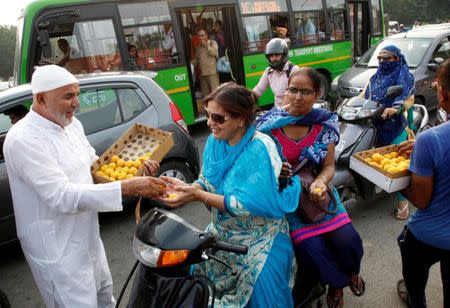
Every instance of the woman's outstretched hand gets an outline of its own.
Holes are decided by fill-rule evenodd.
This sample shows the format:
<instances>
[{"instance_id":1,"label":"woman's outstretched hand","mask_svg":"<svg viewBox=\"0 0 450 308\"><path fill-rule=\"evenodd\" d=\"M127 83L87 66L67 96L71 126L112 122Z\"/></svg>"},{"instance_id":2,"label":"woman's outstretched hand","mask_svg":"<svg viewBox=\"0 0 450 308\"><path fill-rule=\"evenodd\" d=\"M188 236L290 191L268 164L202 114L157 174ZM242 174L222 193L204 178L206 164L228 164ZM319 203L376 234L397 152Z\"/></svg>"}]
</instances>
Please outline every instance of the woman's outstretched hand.
<instances>
[{"instance_id":1,"label":"woman's outstretched hand","mask_svg":"<svg viewBox=\"0 0 450 308\"><path fill-rule=\"evenodd\" d=\"M200 190L197 186L192 185L175 178L161 176L163 177L159 177L167 184L166 196L159 199L163 202L168 206L172 208L177 208L182 206L189 202L198 201L198 197Z\"/></svg>"}]
</instances>

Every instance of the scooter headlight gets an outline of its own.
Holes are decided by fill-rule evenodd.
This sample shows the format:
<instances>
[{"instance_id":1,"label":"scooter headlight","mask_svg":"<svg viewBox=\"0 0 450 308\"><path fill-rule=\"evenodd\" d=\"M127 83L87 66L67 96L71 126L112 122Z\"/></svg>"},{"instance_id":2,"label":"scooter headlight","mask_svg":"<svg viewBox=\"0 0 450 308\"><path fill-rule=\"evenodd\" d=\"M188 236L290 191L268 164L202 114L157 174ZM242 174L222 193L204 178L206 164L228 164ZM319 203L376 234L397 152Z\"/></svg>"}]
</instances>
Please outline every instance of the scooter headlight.
<instances>
[{"instance_id":1,"label":"scooter headlight","mask_svg":"<svg viewBox=\"0 0 450 308\"><path fill-rule=\"evenodd\" d=\"M173 266L181 264L186 261L186 260L189 255L189 250L163 250L149 245L141 241L136 237L134 237L133 244L133 251L138 260L145 265L152 268L161 267L166 267Z\"/></svg>"},{"instance_id":2,"label":"scooter headlight","mask_svg":"<svg viewBox=\"0 0 450 308\"><path fill-rule=\"evenodd\" d=\"M373 115L377 110L378 109L366 108L362 108L359 112L358 114L358 118L361 119L369 117Z\"/></svg>"}]
</instances>

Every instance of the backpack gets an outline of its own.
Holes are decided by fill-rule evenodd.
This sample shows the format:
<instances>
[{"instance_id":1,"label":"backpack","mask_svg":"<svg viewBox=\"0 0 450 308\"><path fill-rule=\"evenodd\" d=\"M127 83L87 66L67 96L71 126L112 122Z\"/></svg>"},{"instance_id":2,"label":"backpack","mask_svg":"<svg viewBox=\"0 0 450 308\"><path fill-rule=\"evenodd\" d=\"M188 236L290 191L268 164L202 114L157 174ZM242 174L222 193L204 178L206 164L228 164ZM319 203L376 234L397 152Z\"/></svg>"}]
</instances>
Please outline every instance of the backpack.
<instances>
[{"instance_id":1,"label":"backpack","mask_svg":"<svg viewBox=\"0 0 450 308\"><path fill-rule=\"evenodd\" d=\"M290 62L289 61L288 70L286 72L287 78L289 78L291 74L292 70L295 65L296 64L294 64Z\"/></svg>"}]
</instances>

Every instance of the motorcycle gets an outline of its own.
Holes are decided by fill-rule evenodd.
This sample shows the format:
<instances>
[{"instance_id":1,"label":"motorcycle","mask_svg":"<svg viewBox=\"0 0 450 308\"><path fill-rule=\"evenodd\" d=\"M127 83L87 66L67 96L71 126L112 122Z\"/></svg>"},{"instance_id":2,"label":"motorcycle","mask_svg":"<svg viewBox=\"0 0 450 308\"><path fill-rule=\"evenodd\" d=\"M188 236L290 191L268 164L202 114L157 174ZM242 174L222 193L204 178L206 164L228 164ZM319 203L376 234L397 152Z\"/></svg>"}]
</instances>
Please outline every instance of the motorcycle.
<instances>
[{"instance_id":1,"label":"motorcycle","mask_svg":"<svg viewBox=\"0 0 450 308\"><path fill-rule=\"evenodd\" d=\"M159 208L152 208L140 221L136 228L133 244L133 251L138 260L135 264L123 287L117 302L116 307L118 306L128 283L137 267L139 266L133 285L127 307L139 308L144 307L214 307L215 286L207 277L194 275L191 266L209 260L214 260L229 268L231 275L236 275L236 271L223 260L214 255L218 250L241 254L246 254L248 250L247 246L240 245L222 241L210 233L201 231L191 224L175 214Z\"/></svg>"},{"instance_id":2,"label":"motorcycle","mask_svg":"<svg viewBox=\"0 0 450 308\"><path fill-rule=\"evenodd\" d=\"M340 140L335 149L336 172L333 180L333 184L338 191L342 201L345 207L349 207L359 199L368 200L374 199L376 195L380 194L382 190L371 182L349 168L350 158L354 153L370 149L376 146L378 137L378 132L372 121L378 117L380 117L384 109L383 105L377 102L357 96L345 100L339 105L336 111L340 119ZM413 108L413 119L416 129L413 133L417 134L429 128L428 122L429 118L426 106L415 104L410 108ZM386 98L394 98L400 95L403 90L403 86L392 86L387 89Z\"/></svg>"}]
</instances>

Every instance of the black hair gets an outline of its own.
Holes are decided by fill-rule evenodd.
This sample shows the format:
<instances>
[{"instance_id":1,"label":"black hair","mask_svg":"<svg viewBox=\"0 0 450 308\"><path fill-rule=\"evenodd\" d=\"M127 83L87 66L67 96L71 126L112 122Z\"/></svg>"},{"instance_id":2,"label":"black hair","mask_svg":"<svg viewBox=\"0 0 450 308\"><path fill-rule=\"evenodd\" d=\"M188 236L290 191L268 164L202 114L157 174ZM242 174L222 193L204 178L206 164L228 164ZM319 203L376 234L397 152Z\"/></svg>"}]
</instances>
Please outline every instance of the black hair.
<instances>
[{"instance_id":1,"label":"black hair","mask_svg":"<svg viewBox=\"0 0 450 308\"><path fill-rule=\"evenodd\" d=\"M438 71L437 72L437 79L439 83L439 84L446 92L450 92L450 59L448 59L442 63L439 67Z\"/></svg>"},{"instance_id":2,"label":"black hair","mask_svg":"<svg viewBox=\"0 0 450 308\"><path fill-rule=\"evenodd\" d=\"M226 112L235 117L244 117L245 125L248 126L255 120L256 110L258 103L258 99L255 94L244 86L238 85L233 82L228 82L219 87L205 98L203 102L203 106L207 107L209 102L213 100L223 108Z\"/></svg>"},{"instance_id":3,"label":"black hair","mask_svg":"<svg viewBox=\"0 0 450 308\"><path fill-rule=\"evenodd\" d=\"M289 78L288 83L289 84L294 77L298 75L304 74L304 75L308 76L312 83L313 89L316 92L321 92L322 88L322 82L321 75L316 69L309 67L301 67L300 69L293 72Z\"/></svg>"},{"instance_id":4,"label":"black hair","mask_svg":"<svg viewBox=\"0 0 450 308\"><path fill-rule=\"evenodd\" d=\"M23 117L28 113L28 109L23 105L18 105L3 111L4 115L8 116L11 114L13 114L19 117Z\"/></svg>"},{"instance_id":5,"label":"black hair","mask_svg":"<svg viewBox=\"0 0 450 308\"><path fill-rule=\"evenodd\" d=\"M136 48L136 49L138 48L134 45L129 43L127 43L127 48L129 52L132 48Z\"/></svg>"}]
</instances>

